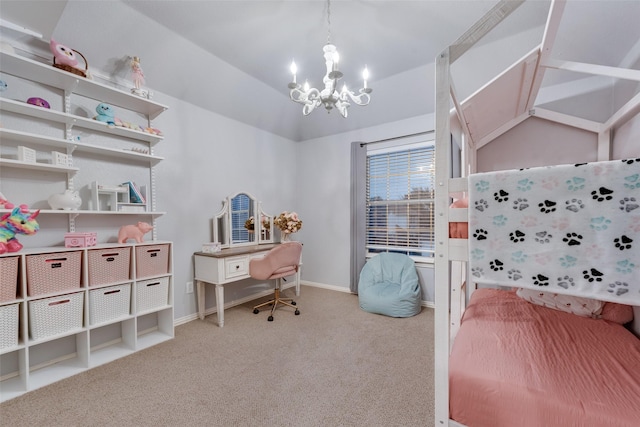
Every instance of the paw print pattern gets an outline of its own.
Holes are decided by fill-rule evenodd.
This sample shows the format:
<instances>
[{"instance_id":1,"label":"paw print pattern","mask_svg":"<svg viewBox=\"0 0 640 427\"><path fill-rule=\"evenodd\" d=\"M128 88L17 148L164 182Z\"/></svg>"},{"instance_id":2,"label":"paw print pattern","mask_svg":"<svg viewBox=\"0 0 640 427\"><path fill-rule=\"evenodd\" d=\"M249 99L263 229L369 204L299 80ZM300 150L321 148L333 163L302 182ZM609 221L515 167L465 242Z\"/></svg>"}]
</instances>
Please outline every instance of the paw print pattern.
<instances>
[{"instance_id":1,"label":"paw print pattern","mask_svg":"<svg viewBox=\"0 0 640 427\"><path fill-rule=\"evenodd\" d=\"M524 263L527 260L528 256L521 251L517 251L517 252L512 253L511 258L512 261L520 264Z\"/></svg>"},{"instance_id":2,"label":"paw print pattern","mask_svg":"<svg viewBox=\"0 0 640 427\"><path fill-rule=\"evenodd\" d=\"M483 275L483 269L479 267L474 267L472 270L472 275L475 277L481 278Z\"/></svg>"},{"instance_id":3,"label":"paw print pattern","mask_svg":"<svg viewBox=\"0 0 640 427\"><path fill-rule=\"evenodd\" d=\"M614 191L606 188L607 187L601 187L597 190L595 190L591 192L591 193L593 200L595 200L599 202L608 201L612 199L613 198L612 193L613 195Z\"/></svg>"},{"instance_id":4,"label":"paw print pattern","mask_svg":"<svg viewBox=\"0 0 640 427\"><path fill-rule=\"evenodd\" d=\"M527 178L524 179L520 180L519 179L517 188L521 191L530 191L534 182Z\"/></svg>"},{"instance_id":5,"label":"paw print pattern","mask_svg":"<svg viewBox=\"0 0 640 427\"><path fill-rule=\"evenodd\" d=\"M583 275L584 279L591 283L592 282L601 282L602 280L603 273L594 268L591 268L591 269L583 271Z\"/></svg>"},{"instance_id":6,"label":"paw print pattern","mask_svg":"<svg viewBox=\"0 0 640 427\"><path fill-rule=\"evenodd\" d=\"M632 239L625 235L620 236L622 237L616 238L614 239L614 243L616 248L622 251L623 250L631 249L632 245L633 239Z\"/></svg>"},{"instance_id":7,"label":"paw print pattern","mask_svg":"<svg viewBox=\"0 0 640 427\"><path fill-rule=\"evenodd\" d=\"M494 193L494 199L500 203L504 202L509 200L509 193L501 189L497 192Z\"/></svg>"},{"instance_id":8,"label":"paw print pattern","mask_svg":"<svg viewBox=\"0 0 640 427\"><path fill-rule=\"evenodd\" d=\"M538 204L539 209L540 207L540 212L547 214L548 213L555 212L556 208L556 202L548 200L545 200L545 201Z\"/></svg>"},{"instance_id":9,"label":"paw print pattern","mask_svg":"<svg viewBox=\"0 0 640 427\"><path fill-rule=\"evenodd\" d=\"M493 224L496 226L503 226L505 225L507 221L507 217L506 217L503 215L498 215L493 217Z\"/></svg>"},{"instance_id":10,"label":"paw print pattern","mask_svg":"<svg viewBox=\"0 0 640 427\"><path fill-rule=\"evenodd\" d=\"M532 278L534 285L539 286L548 286L549 284L549 278L541 274L538 274L532 277Z\"/></svg>"},{"instance_id":11,"label":"paw print pattern","mask_svg":"<svg viewBox=\"0 0 640 427\"><path fill-rule=\"evenodd\" d=\"M472 252L471 250L471 255L474 260L480 260L484 259L484 251L476 248Z\"/></svg>"},{"instance_id":12,"label":"paw print pattern","mask_svg":"<svg viewBox=\"0 0 640 427\"><path fill-rule=\"evenodd\" d=\"M640 188L640 174L633 174L635 175L628 176L624 178L625 180L624 187L631 190L635 189Z\"/></svg>"},{"instance_id":13,"label":"paw print pattern","mask_svg":"<svg viewBox=\"0 0 640 427\"><path fill-rule=\"evenodd\" d=\"M503 269L503 264L500 260L496 259L492 261L490 261L490 268L494 271L502 271Z\"/></svg>"},{"instance_id":14,"label":"paw print pattern","mask_svg":"<svg viewBox=\"0 0 640 427\"><path fill-rule=\"evenodd\" d=\"M584 188L584 185L585 179L580 177L574 177L571 179L566 181L567 188L571 191L575 191L580 190Z\"/></svg>"},{"instance_id":15,"label":"paw print pattern","mask_svg":"<svg viewBox=\"0 0 640 427\"><path fill-rule=\"evenodd\" d=\"M474 208L481 212L485 212L483 211L488 208L488 202L483 199L481 199L474 202Z\"/></svg>"},{"instance_id":16,"label":"paw print pattern","mask_svg":"<svg viewBox=\"0 0 640 427\"><path fill-rule=\"evenodd\" d=\"M521 211L529 207L528 200L525 198L519 198L513 201L513 209L520 211Z\"/></svg>"},{"instance_id":17,"label":"paw print pattern","mask_svg":"<svg viewBox=\"0 0 640 427\"><path fill-rule=\"evenodd\" d=\"M564 275L566 276L560 277L557 280L557 285L565 289L570 289L568 288L574 286L574 281L572 277L568 276Z\"/></svg>"},{"instance_id":18,"label":"paw print pattern","mask_svg":"<svg viewBox=\"0 0 640 427\"><path fill-rule=\"evenodd\" d=\"M475 184L477 192L484 192L488 190L490 185L489 182L482 180Z\"/></svg>"},{"instance_id":19,"label":"paw print pattern","mask_svg":"<svg viewBox=\"0 0 640 427\"><path fill-rule=\"evenodd\" d=\"M559 260L562 266L566 268L571 267L575 265L577 260L576 258L569 255L564 256L566 257L561 257Z\"/></svg>"},{"instance_id":20,"label":"paw print pattern","mask_svg":"<svg viewBox=\"0 0 640 427\"><path fill-rule=\"evenodd\" d=\"M607 292L615 294L616 296L620 296L628 292L629 292L628 286L629 285L625 282L615 281L617 282L611 283L608 285L610 289L609 288Z\"/></svg>"},{"instance_id":21,"label":"paw print pattern","mask_svg":"<svg viewBox=\"0 0 640 427\"><path fill-rule=\"evenodd\" d=\"M635 268L635 264L630 261L628 259L617 262L617 264L616 271L621 273L626 274L632 273L634 268Z\"/></svg>"},{"instance_id":22,"label":"paw print pattern","mask_svg":"<svg viewBox=\"0 0 640 427\"><path fill-rule=\"evenodd\" d=\"M634 163L635 162L640 162L640 158L637 158L633 159L626 159L622 160L622 162L627 164L630 165Z\"/></svg>"},{"instance_id":23,"label":"paw print pattern","mask_svg":"<svg viewBox=\"0 0 640 427\"><path fill-rule=\"evenodd\" d=\"M486 240L487 238L487 231L483 229L478 229L474 232L473 236L476 240L480 241L481 240Z\"/></svg>"},{"instance_id":24,"label":"paw print pattern","mask_svg":"<svg viewBox=\"0 0 640 427\"><path fill-rule=\"evenodd\" d=\"M539 243L548 243L551 241L552 235L546 231L536 232L534 240Z\"/></svg>"},{"instance_id":25,"label":"paw print pattern","mask_svg":"<svg viewBox=\"0 0 640 427\"><path fill-rule=\"evenodd\" d=\"M590 228L596 231L602 231L606 230L611 223L611 220L608 219L602 216L600 217L592 218L590 221Z\"/></svg>"},{"instance_id":26,"label":"paw print pattern","mask_svg":"<svg viewBox=\"0 0 640 427\"><path fill-rule=\"evenodd\" d=\"M566 204L566 209L572 212L579 212L579 210L584 208L584 204L583 204L582 200L576 199L570 199L572 200L568 200L564 203Z\"/></svg>"},{"instance_id":27,"label":"paw print pattern","mask_svg":"<svg viewBox=\"0 0 640 427\"><path fill-rule=\"evenodd\" d=\"M509 236L511 241L515 243L523 242L525 239L526 234L520 231L521 230L517 230L515 231L510 233Z\"/></svg>"},{"instance_id":28,"label":"paw print pattern","mask_svg":"<svg viewBox=\"0 0 640 427\"><path fill-rule=\"evenodd\" d=\"M640 206L637 202L636 198L632 197L624 197L624 198L620 200L620 210L624 211L625 212L630 212L636 209L640 208Z\"/></svg>"},{"instance_id":29,"label":"paw print pattern","mask_svg":"<svg viewBox=\"0 0 640 427\"><path fill-rule=\"evenodd\" d=\"M510 269L508 272L508 278L511 280L516 281L522 278L523 277L520 270L514 269Z\"/></svg>"},{"instance_id":30,"label":"paw print pattern","mask_svg":"<svg viewBox=\"0 0 640 427\"><path fill-rule=\"evenodd\" d=\"M563 242L567 243L570 246L576 246L581 244L581 241L583 237L582 235L575 233L571 232L573 233L567 233L565 238L564 236L563 241Z\"/></svg>"}]
</instances>

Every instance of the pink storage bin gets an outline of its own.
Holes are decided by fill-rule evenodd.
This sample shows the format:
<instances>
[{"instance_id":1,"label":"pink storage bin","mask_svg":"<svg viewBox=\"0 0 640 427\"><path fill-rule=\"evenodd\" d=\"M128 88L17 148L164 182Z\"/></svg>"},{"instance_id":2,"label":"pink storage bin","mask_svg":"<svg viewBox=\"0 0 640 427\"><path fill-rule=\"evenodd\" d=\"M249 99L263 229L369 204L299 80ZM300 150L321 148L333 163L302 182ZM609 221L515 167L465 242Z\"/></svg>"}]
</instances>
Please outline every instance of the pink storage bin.
<instances>
[{"instance_id":1,"label":"pink storage bin","mask_svg":"<svg viewBox=\"0 0 640 427\"><path fill-rule=\"evenodd\" d=\"M137 278L141 278L167 274L169 271L169 244L161 244L157 245L152 245L136 246L136 274Z\"/></svg>"},{"instance_id":2,"label":"pink storage bin","mask_svg":"<svg viewBox=\"0 0 640 427\"><path fill-rule=\"evenodd\" d=\"M65 233L65 247L69 248L80 247L89 247L97 245L97 233L93 232L75 232L73 233Z\"/></svg>"},{"instance_id":3,"label":"pink storage bin","mask_svg":"<svg viewBox=\"0 0 640 427\"><path fill-rule=\"evenodd\" d=\"M11 301L16 299L18 294L18 269L19 257L15 256L10 257L0 257L0 302Z\"/></svg>"},{"instance_id":4,"label":"pink storage bin","mask_svg":"<svg viewBox=\"0 0 640 427\"><path fill-rule=\"evenodd\" d=\"M130 271L131 247L125 247L123 248L95 249L88 251L88 262L89 286L94 286L125 281L130 280Z\"/></svg>"},{"instance_id":5,"label":"pink storage bin","mask_svg":"<svg viewBox=\"0 0 640 427\"><path fill-rule=\"evenodd\" d=\"M27 290L28 296L32 296L80 288L81 284L81 251L71 251L69 252L64 252L26 256Z\"/></svg>"}]
</instances>

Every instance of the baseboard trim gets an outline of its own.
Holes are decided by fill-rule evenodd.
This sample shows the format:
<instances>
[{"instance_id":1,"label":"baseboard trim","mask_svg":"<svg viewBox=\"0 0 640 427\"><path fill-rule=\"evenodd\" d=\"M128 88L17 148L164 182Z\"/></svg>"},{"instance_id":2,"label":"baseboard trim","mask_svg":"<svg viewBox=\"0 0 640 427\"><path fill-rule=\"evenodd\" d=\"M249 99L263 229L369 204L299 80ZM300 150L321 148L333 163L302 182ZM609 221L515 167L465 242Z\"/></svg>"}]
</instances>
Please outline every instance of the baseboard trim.
<instances>
[{"instance_id":1,"label":"baseboard trim","mask_svg":"<svg viewBox=\"0 0 640 427\"><path fill-rule=\"evenodd\" d=\"M243 304L256 299L273 294L273 290L268 289L255 294L252 294L243 298L225 303L224 308L225 310L232 307ZM301 286L306 286L353 294L349 289L344 287L315 282L305 281L300 281ZM194 313L174 320L174 326L178 326L198 319L198 313ZM421 306L431 308L435 308L435 303L430 301L422 301ZM217 313L217 307L212 307L204 311L206 316ZM295 284L293 283L283 285L283 289L287 289L295 286Z\"/></svg>"}]
</instances>

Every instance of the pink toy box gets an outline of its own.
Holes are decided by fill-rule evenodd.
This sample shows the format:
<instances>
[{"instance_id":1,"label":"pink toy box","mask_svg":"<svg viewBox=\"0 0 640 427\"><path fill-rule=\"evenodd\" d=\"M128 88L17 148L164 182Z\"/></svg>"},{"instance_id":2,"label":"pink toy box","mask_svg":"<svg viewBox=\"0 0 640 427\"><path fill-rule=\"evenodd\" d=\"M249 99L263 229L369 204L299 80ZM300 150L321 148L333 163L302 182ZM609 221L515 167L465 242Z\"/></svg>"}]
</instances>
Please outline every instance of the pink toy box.
<instances>
[{"instance_id":1,"label":"pink toy box","mask_svg":"<svg viewBox=\"0 0 640 427\"><path fill-rule=\"evenodd\" d=\"M86 247L95 246L97 243L97 233L93 232L74 232L70 233L65 233L65 247L69 248L82 247Z\"/></svg>"}]
</instances>

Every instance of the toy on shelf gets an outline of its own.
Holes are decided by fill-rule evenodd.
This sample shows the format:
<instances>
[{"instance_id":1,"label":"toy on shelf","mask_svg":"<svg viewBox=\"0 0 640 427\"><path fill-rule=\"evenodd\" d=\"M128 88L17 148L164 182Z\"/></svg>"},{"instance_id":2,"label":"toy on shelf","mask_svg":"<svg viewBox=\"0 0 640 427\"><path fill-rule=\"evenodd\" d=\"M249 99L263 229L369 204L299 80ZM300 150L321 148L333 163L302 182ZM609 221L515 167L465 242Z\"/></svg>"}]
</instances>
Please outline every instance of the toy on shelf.
<instances>
[{"instance_id":1,"label":"toy on shelf","mask_svg":"<svg viewBox=\"0 0 640 427\"><path fill-rule=\"evenodd\" d=\"M153 229L153 226L147 223L143 222L139 222L135 224L123 226L119 229L118 238L118 243L125 243L129 239L134 239L136 243L143 243L143 235L147 233Z\"/></svg>"},{"instance_id":2,"label":"toy on shelf","mask_svg":"<svg viewBox=\"0 0 640 427\"><path fill-rule=\"evenodd\" d=\"M145 81L144 73L140 64L140 57L134 56L131 61L131 66L132 78L134 86L131 90L132 94L134 94L138 96L148 98L148 91L141 88Z\"/></svg>"},{"instance_id":3,"label":"toy on shelf","mask_svg":"<svg viewBox=\"0 0 640 427\"><path fill-rule=\"evenodd\" d=\"M18 234L31 235L35 234L39 229L39 225L35 218L37 217L40 211L38 210L33 213L30 213L28 206L24 204L14 208L11 212L4 215L0 219L0 255L9 252L16 252L22 249L23 245L14 237ZM1 202L5 207L14 206L5 200Z\"/></svg>"},{"instance_id":4,"label":"toy on shelf","mask_svg":"<svg viewBox=\"0 0 640 427\"><path fill-rule=\"evenodd\" d=\"M57 210L57 209L68 210L74 210L78 209L81 205L82 201L77 191L70 190L66 190L60 194L53 194L48 198L48 202L52 209Z\"/></svg>"},{"instance_id":5,"label":"toy on shelf","mask_svg":"<svg viewBox=\"0 0 640 427\"><path fill-rule=\"evenodd\" d=\"M54 57L53 62L53 66L63 70L83 77L87 77L88 63L85 57L78 51L56 42L55 40L51 39L50 42L50 49ZM84 71L78 68L78 60L76 56L76 53L81 56L85 63L85 69Z\"/></svg>"},{"instance_id":6,"label":"toy on shelf","mask_svg":"<svg viewBox=\"0 0 640 427\"><path fill-rule=\"evenodd\" d=\"M45 108L50 109L50 104L45 100L41 98L37 97L30 97L32 98L28 98L27 103L33 105Z\"/></svg>"},{"instance_id":7,"label":"toy on shelf","mask_svg":"<svg viewBox=\"0 0 640 427\"><path fill-rule=\"evenodd\" d=\"M97 245L97 232L70 232L65 234L65 248L84 247L89 247Z\"/></svg>"},{"instance_id":8,"label":"toy on shelf","mask_svg":"<svg viewBox=\"0 0 640 427\"><path fill-rule=\"evenodd\" d=\"M94 120L107 123L109 125L115 125L115 114L113 108L108 104L104 103L100 103L96 108L97 115Z\"/></svg>"}]
</instances>

